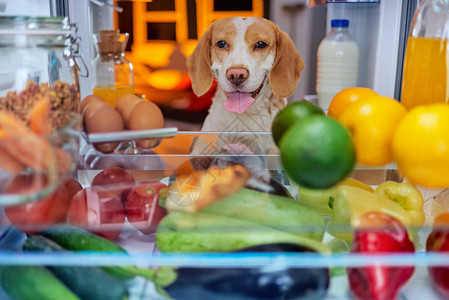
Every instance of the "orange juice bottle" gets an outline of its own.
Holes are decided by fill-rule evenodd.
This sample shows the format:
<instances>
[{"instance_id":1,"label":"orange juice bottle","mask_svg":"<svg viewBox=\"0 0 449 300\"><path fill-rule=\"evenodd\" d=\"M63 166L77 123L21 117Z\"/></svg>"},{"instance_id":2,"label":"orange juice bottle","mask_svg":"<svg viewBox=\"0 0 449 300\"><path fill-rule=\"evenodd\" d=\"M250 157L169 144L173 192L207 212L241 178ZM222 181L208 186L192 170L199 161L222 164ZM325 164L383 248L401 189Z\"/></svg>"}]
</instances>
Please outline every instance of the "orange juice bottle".
<instances>
[{"instance_id":1,"label":"orange juice bottle","mask_svg":"<svg viewBox=\"0 0 449 300\"><path fill-rule=\"evenodd\" d=\"M134 87L129 85L107 85L103 86L94 86L93 90L93 94L97 95L104 99L111 107L114 107L116 102L121 96L129 94L134 94Z\"/></svg>"},{"instance_id":2,"label":"orange juice bottle","mask_svg":"<svg viewBox=\"0 0 449 300\"><path fill-rule=\"evenodd\" d=\"M401 102L407 109L411 109L416 106L434 103L447 103L449 98L448 73L449 54L447 44L448 44L447 25L449 21L449 5L447 0L424 0L420 4L414 16L411 27L406 49L403 74Z\"/></svg>"},{"instance_id":3,"label":"orange juice bottle","mask_svg":"<svg viewBox=\"0 0 449 300\"><path fill-rule=\"evenodd\" d=\"M408 110L419 105L435 103L448 102L448 87L447 83L448 77L448 72L447 47L448 41L444 39L430 38L410 37L408 41L404 65L404 70L401 102Z\"/></svg>"}]
</instances>

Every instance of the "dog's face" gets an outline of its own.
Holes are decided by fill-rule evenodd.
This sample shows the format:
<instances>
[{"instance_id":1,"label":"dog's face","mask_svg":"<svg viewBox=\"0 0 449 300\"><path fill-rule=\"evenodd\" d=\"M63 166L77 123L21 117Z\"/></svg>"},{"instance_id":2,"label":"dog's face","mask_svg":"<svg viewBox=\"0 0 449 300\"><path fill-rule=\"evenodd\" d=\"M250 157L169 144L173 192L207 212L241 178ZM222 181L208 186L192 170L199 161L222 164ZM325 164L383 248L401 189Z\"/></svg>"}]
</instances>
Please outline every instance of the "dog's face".
<instances>
[{"instance_id":1,"label":"dog's face","mask_svg":"<svg viewBox=\"0 0 449 300\"><path fill-rule=\"evenodd\" d=\"M210 50L211 68L215 77L224 91L229 93L237 91L248 93L252 93L259 88L270 71L274 63L276 52L276 35L274 30L267 20L251 18L234 18L231 23L227 20L219 20L217 24L213 27L213 32L211 36L211 46Z\"/></svg>"},{"instance_id":2,"label":"dog's face","mask_svg":"<svg viewBox=\"0 0 449 300\"><path fill-rule=\"evenodd\" d=\"M274 95L279 98L289 97L294 91L304 64L293 43L286 33L281 31L273 22L262 18L241 18L233 17L215 21L201 38L194 52L188 59L187 64L192 82L193 91L198 95L202 95L208 91L215 77L221 87L227 94L229 99L238 98L247 100L248 105L252 104L268 78L268 80Z\"/></svg>"}]
</instances>

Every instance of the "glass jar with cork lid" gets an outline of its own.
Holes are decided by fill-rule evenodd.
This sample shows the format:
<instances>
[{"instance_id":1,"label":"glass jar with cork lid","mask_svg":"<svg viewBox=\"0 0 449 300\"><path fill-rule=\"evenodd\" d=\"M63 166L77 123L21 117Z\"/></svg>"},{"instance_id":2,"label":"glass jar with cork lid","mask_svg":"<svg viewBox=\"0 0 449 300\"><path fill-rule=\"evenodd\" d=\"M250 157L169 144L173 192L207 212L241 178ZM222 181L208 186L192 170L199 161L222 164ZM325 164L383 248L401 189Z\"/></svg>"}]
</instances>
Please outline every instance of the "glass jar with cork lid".
<instances>
[{"instance_id":1,"label":"glass jar with cork lid","mask_svg":"<svg viewBox=\"0 0 449 300\"><path fill-rule=\"evenodd\" d=\"M112 107L114 107L117 99L124 95L134 93L133 72L133 68L132 64L124 55L129 35L126 33L120 33L119 30L103 30L93 36L96 40L95 46L98 54L94 63L94 81L93 94L100 96Z\"/></svg>"}]
</instances>

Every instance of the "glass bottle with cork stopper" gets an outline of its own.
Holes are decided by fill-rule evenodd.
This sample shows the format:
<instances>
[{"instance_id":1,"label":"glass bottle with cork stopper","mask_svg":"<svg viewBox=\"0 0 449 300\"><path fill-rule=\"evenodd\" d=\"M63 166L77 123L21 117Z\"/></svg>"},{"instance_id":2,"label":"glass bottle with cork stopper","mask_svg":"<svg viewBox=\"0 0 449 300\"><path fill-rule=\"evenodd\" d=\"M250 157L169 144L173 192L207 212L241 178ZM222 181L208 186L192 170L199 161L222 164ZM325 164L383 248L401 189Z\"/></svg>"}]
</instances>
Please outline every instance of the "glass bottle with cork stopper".
<instances>
[{"instance_id":1,"label":"glass bottle with cork stopper","mask_svg":"<svg viewBox=\"0 0 449 300\"><path fill-rule=\"evenodd\" d=\"M101 97L112 107L114 107L117 99L124 95L134 93L133 72L133 67L130 61L124 55L128 38L128 33L119 33L119 30L103 30L98 33L100 34L93 36L97 39L96 48L98 55L95 61L95 73L93 93Z\"/></svg>"}]
</instances>

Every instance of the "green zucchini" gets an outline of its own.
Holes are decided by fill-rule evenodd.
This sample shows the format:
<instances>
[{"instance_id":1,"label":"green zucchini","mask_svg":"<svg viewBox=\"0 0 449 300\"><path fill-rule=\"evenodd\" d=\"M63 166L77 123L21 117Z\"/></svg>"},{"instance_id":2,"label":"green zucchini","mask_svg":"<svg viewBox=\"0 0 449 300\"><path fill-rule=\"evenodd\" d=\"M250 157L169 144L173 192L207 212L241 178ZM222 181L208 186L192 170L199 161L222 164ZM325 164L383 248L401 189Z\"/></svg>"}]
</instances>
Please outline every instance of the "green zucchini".
<instances>
[{"instance_id":1,"label":"green zucchini","mask_svg":"<svg viewBox=\"0 0 449 300\"><path fill-rule=\"evenodd\" d=\"M84 229L66 224L51 227L40 233L42 235L52 240L67 250L84 251L99 251L112 252L127 253L125 249L113 242L92 233ZM126 280L139 276L151 281L157 286L166 286L172 283L176 277L175 271L170 267L162 267L158 269L144 269L133 266L123 265L118 265L116 266L105 266L101 268L111 275L119 279Z\"/></svg>"},{"instance_id":2,"label":"green zucchini","mask_svg":"<svg viewBox=\"0 0 449 300\"><path fill-rule=\"evenodd\" d=\"M271 194L244 188L237 193L220 201L216 202L201 211L205 213L229 217L247 221L274 228L278 230L311 238L321 242L325 229L325 221L321 214L309 207L293 199Z\"/></svg>"},{"instance_id":3,"label":"green zucchini","mask_svg":"<svg viewBox=\"0 0 449 300\"><path fill-rule=\"evenodd\" d=\"M129 295L125 284L119 280L111 276L101 269L96 267L62 266L53 266L48 268L58 278L76 294L84 300L95 300L99 299L118 300L127 299ZM64 248L52 241L42 236L36 235L30 235L23 246L23 251L38 251L45 252L66 251Z\"/></svg>"},{"instance_id":4,"label":"green zucchini","mask_svg":"<svg viewBox=\"0 0 449 300\"><path fill-rule=\"evenodd\" d=\"M308 247L322 253L330 253L330 249L319 241L309 237L280 230L253 222L236 218L225 216L206 213L202 211L191 214L178 211L173 211L163 218L158 227L156 238L156 245L161 252L223 252L234 251L239 249L262 244L277 243L293 243Z\"/></svg>"},{"instance_id":5,"label":"green zucchini","mask_svg":"<svg viewBox=\"0 0 449 300\"><path fill-rule=\"evenodd\" d=\"M60 281L46 268L39 266L1 266L0 271L1 277L0 282L3 289L12 300L63 300L81 300L73 292Z\"/></svg>"}]
</instances>

